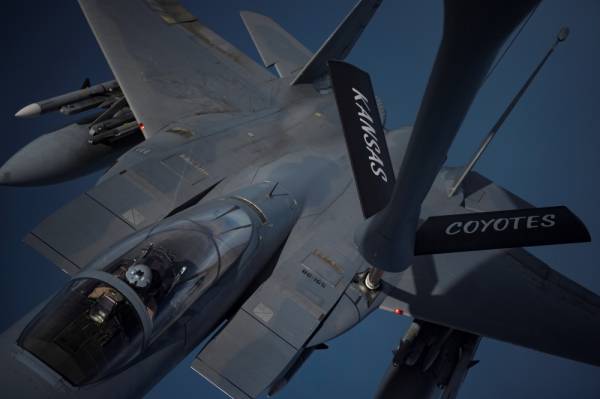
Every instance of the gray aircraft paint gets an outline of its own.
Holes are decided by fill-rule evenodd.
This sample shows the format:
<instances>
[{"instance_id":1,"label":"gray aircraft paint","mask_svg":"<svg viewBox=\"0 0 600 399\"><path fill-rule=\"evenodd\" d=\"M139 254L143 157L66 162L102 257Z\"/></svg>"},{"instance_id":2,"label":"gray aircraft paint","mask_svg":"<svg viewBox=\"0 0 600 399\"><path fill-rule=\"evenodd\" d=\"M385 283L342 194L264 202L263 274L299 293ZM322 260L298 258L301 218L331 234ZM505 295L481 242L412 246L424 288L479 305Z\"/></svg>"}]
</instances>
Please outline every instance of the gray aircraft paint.
<instances>
[{"instance_id":1,"label":"gray aircraft paint","mask_svg":"<svg viewBox=\"0 0 600 399\"><path fill-rule=\"evenodd\" d=\"M292 234L290 241L297 242L296 247L302 247L302 234L312 230L316 222L322 227L323 236L340 235L336 224L342 220L350 226L354 226L359 221L357 209L358 205L352 184L352 180L341 142L334 137L333 132L331 139L320 142L315 138L314 143L302 146L291 141L280 144L290 146L298 145L298 152L282 157L276 151L273 156L274 161L264 165L258 162L250 162L247 167L241 162L237 165L242 172L230 176L210 195L216 197L219 192L226 194L238 187L262 180L285 181L299 167L307 171L302 177L307 180L301 183L295 181L290 185L303 194L300 201L304 206L302 215ZM169 147L176 141L186 142L181 138L162 138L155 141L150 140L136 148L130 159L125 158L122 162L130 162L129 166L135 168L145 156L152 152ZM443 174L432 190L433 194L428 197L432 204L431 215L443 209L447 212L456 211L457 204L442 203L435 195L436 191L440 192L451 178ZM225 149L233 148L235 141L240 139L244 133L252 140L256 135L255 130L261 131L261 123L257 122L250 127L251 132L244 132L242 128L231 136L231 142L221 147L215 142L215 152ZM319 186L303 191L303 184L307 185L324 176L332 176L331 181L338 182L343 188L332 187L327 190ZM330 109L305 110L304 117L312 112L316 121L324 116L332 120L323 122L335 126L336 114ZM504 201L502 191L490 183L485 189L501 194L494 201L493 206L508 208L517 202ZM295 135L305 131L310 131L316 126L320 126L320 122L305 122L292 131ZM481 203L481 196L462 197L475 208L485 209ZM176 196L178 198L170 198L165 202L174 207L184 200ZM117 167L113 169L114 173L106 176L102 185L120 172ZM390 146L394 146L399 139L390 133ZM293 250L291 244L282 255L282 260ZM220 120L208 122L203 128L209 127L212 122L216 126ZM261 148L259 136L257 145L249 145L250 148ZM160 217L160 214L151 214L149 224L153 217ZM341 238L351 238L345 231ZM333 221L327 222L326 218L333 218ZM482 193L480 188L474 193ZM400 138L402 132L395 134ZM316 116L317 112L323 116ZM403 134L407 138L407 131ZM300 108L306 107L303 103ZM188 125L195 124L190 121Z\"/></svg>"}]
</instances>

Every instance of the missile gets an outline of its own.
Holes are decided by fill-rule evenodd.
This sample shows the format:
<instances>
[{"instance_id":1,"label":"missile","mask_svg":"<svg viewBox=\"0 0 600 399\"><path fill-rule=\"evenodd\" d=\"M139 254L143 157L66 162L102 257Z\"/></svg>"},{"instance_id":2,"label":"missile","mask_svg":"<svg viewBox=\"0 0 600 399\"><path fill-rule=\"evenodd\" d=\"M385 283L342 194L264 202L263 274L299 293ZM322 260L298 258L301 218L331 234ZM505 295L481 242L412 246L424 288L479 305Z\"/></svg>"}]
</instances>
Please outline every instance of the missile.
<instances>
[{"instance_id":1,"label":"missile","mask_svg":"<svg viewBox=\"0 0 600 399\"><path fill-rule=\"evenodd\" d=\"M417 322L413 322L407 331L405 335L401 341L397 349L394 351L394 355L392 363L394 367L398 367L399 365L404 364L408 361L409 365L413 365L416 361L411 358L415 356L413 356L409 359L410 356L413 351L413 343L417 338L419 334L421 329L421 325Z\"/></svg>"},{"instance_id":2,"label":"missile","mask_svg":"<svg viewBox=\"0 0 600 399\"><path fill-rule=\"evenodd\" d=\"M469 369L479 362L474 360L473 360L481 339L481 337L476 335L465 333L461 333L463 335L459 353L459 359L453 371L440 399L456 399L459 390L466 377Z\"/></svg>"},{"instance_id":3,"label":"missile","mask_svg":"<svg viewBox=\"0 0 600 399\"><path fill-rule=\"evenodd\" d=\"M17 112L14 116L21 118L34 117L43 114L61 109L61 108L93 97L111 93L120 88L117 80L113 80L107 82L81 89L58 96L48 99L27 105Z\"/></svg>"},{"instance_id":4,"label":"missile","mask_svg":"<svg viewBox=\"0 0 600 399\"><path fill-rule=\"evenodd\" d=\"M92 97L87 99L86 99L70 104L61 107L60 110L61 113L68 116L86 111L97 107L102 105L107 100L102 97Z\"/></svg>"},{"instance_id":5,"label":"missile","mask_svg":"<svg viewBox=\"0 0 600 399\"><path fill-rule=\"evenodd\" d=\"M138 123L134 120L123 124L115 128L108 130L102 132L92 136L88 140L89 144L95 145L102 142L112 142L116 140L119 140L138 131L139 131L140 127Z\"/></svg>"},{"instance_id":6,"label":"missile","mask_svg":"<svg viewBox=\"0 0 600 399\"><path fill-rule=\"evenodd\" d=\"M15 115L15 117L23 118L27 117L31 117L39 115L42 113L42 109L39 103L34 103L26 106L19 110Z\"/></svg>"},{"instance_id":7,"label":"missile","mask_svg":"<svg viewBox=\"0 0 600 399\"><path fill-rule=\"evenodd\" d=\"M481 337L476 335L421 320L414 320L395 352L393 359L374 398L381 399L414 398L427 399L439 398L441 394L443 399L455 399L468 371L475 363L473 359Z\"/></svg>"},{"instance_id":8,"label":"missile","mask_svg":"<svg viewBox=\"0 0 600 399\"><path fill-rule=\"evenodd\" d=\"M429 348L423 360L423 364L422 368L424 372L430 369L439 356L441 352L444 345L454 330L453 329L447 328L441 336L435 340L434 344Z\"/></svg>"},{"instance_id":9,"label":"missile","mask_svg":"<svg viewBox=\"0 0 600 399\"><path fill-rule=\"evenodd\" d=\"M116 113L113 117L100 122L95 123L89 128L89 133L92 137L118 127L124 124L131 122L135 120L135 118L132 112L129 108L125 108Z\"/></svg>"}]
</instances>

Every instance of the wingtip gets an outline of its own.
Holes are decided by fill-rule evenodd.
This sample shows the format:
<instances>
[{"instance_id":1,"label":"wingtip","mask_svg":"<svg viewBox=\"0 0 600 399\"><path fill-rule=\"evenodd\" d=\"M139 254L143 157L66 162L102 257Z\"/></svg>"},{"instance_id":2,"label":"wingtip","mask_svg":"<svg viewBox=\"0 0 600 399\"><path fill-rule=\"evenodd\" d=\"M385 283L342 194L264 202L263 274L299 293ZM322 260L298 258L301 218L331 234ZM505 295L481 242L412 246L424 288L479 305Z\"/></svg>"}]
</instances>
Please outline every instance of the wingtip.
<instances>
[{"instance_id":1,"label":"wingtip","mask_svg":"<svg viewBox=\"0 0 600 399\"><path fill-rule=\"evenodd\" d=\"M15 117L20 118L25 118L37 116L41 114L41 108L39 104L35 103L26 106L19 110L15 115Z\"/></svg>"},{"instance_id":2,"label":"wingtip","mask_svg":"<svg viewBox=\"0 0 600 399\"><path fill-rule=\"evenodd\" d=\"M247 18L251 16L252 12L247 10L241 10L239 13L240 17L245 21Z\"/></svg>"},{"instance_id":3,"label":"wingtip","mask_svg":"<svg viewBox=\"0 0 600 399\"><path fill-rule=\"evenodd\" d=\"M260 20L260 19L264 20L273 21L274 22L272 18L256 12L247 10L241 10L240 13L241 18L245 21L248 20Z\"/></svg>"}]
</instances>

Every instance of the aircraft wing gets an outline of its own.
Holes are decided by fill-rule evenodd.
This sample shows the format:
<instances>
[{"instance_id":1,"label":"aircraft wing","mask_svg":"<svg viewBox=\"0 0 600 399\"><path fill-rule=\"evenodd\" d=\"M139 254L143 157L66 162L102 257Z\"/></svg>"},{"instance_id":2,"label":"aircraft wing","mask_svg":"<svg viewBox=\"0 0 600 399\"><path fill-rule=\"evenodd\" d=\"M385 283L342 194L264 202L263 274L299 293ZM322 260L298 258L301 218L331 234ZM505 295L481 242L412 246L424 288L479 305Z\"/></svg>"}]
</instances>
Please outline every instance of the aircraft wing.
<instances>
[{"instance_id":1,"label":"aircraft wing","mask_svg":"<svg viewBox=\"0 0 600 399\"><path fill-rule=\"evenodd\" d=\"M275 78L267 71L202 24L175 0L79 0L81 7L116 78L138 122L144 125L144 133L147 138L159 131L173 121L192 115L213 113L253 111L266 108L271 100L265 82Z\"/></svg>"},{"instance_id":2,"label":"aircraft wing","mask_svg":"<svg viewBox=\"0 0 600 399\"><path fill-rule=\"evenodd\" d=\"M600 301L597 295L556 272L539 259L522 249L475 251L468 254L449 254L421 257L410 270L404 273L402 279L394 285L386 284L384 291L395 299L384 302L383 307L406 309L413 316L450 327L583 362L600 366L600 350L597 344L600 333Z\"/></svg>"},{"instance_id":3,"label":"aircraft wing","mask_svg":"<svg viewBox=\"0 0 600 399\"><path fill-rule=\"evenodd\" d=\"M555 271L541 260L523 249L489 250L416 257L415 265L396 276L396 280L388 279L384 291L390 296L381 307L391 309L403 309L415 317L465 331L583 362L600 366L600 347L597 342L600 335L600 297L587 289ZM465 208L478 212L482 212L529 207L527 203L476 173L466 182L463 205L454 212L464 212Z\"/></svg>"}]
</instances>

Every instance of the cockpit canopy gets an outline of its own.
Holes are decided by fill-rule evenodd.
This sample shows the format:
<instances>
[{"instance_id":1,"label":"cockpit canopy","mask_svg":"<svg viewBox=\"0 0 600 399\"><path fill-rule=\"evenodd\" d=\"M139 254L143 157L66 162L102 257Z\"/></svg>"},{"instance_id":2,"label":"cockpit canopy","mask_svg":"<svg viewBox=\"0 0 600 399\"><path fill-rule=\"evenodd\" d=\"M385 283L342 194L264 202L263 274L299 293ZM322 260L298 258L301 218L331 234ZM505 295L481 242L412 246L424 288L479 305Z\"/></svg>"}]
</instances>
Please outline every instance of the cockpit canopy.
<instances>
[{"instance_id":1,"label":"cockpit canopy","mask_svg":"<svg viewBox=\"0 0 600 399\"><path fill-rule=\"evenodd\" d=\"M75 277L71 284L54 297L26 328L18 343L76 386L95 382L127 365L179 318L241 255L250 241L252 229L251 219L240 208L232 207L204 225L184 220L156 227L145 238L133 237Z\"/></svg>"},{"instance_id":2,"label":"cockpit canopy","mask_svg":"<svg viewBox=\"0 0 600 399\"><path fill-rule=\"evenodd\" d=\"M94 382L103 377L112 370L136 357L142 351L144 336L141 320L135 309L127 299L119 292L102 282L90 279L83 279L74 281L53 299L27 328L21 337L20 345L40 359L74 385L82 385ZM110 315L100 322L92 317L102 306L100 297L117 303Z\"/></svg>"},{"instance_id":3,"label":"cockpit canopy","mask_svg":"<svg viewBox=\"0 0 600 399\"><path fill-rule=\"evenodd\" d=\"M223 265L214 239L208 232L185 225L175 229L162 231L151 235L121 257L96 270L106 274L106 282L115 286L124 283L127 287L121 289L133 293L131 300L144 310L142 318L152 325L151 340L159 335L187 309L217 278Z\"/></svg>"}]
</instances>

